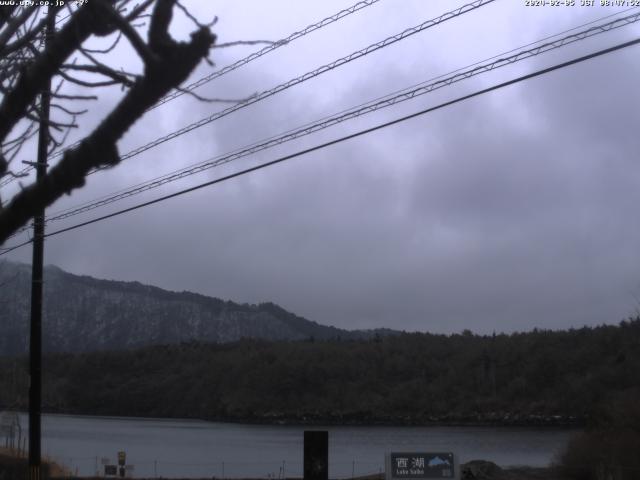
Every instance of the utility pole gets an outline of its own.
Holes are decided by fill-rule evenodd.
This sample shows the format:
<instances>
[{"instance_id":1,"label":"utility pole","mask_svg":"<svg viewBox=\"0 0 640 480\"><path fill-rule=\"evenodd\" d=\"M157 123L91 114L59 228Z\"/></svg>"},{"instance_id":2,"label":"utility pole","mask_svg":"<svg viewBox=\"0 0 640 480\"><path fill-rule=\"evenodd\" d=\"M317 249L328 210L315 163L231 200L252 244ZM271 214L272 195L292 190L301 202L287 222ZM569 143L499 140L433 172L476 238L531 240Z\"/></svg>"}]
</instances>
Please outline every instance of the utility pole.
<instances>
[{"instance_id":1,"label":"utility pole","mask_svg":"<svg viewBox=\"0 0 640 480\"><path fill-rule=\"evenodd\" d=\"M34 217L32 267L31 311L30 324L30 375L29 398L29 480L41 480L41 389L42 381L41 377L42 361L42 306L43 284L44 242L44 208L41 208ZM46 173L49 139L49 125L51 80L49 80L40 95L40 118L36 170L36 181L40 182ZM55 28L55 17L52 6L47 11L48 19L45 36L45 52Z\"/></svg>"}]
</instances>

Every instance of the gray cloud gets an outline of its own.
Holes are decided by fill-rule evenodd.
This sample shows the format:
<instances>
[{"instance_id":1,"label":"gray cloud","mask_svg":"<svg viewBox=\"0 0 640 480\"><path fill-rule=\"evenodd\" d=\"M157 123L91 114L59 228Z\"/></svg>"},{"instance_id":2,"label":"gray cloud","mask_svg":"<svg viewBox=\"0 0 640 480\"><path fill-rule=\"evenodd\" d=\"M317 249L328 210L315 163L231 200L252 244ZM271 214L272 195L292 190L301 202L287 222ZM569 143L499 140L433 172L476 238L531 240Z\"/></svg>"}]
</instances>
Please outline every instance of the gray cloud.
<instances>
[{"instance_id":1,"label":"gray cloud","mask_svg":"<svg viewBox=\"0 0 640 480\"><path fill-rule=\"evenodd\" d=\"M640 286L637 270L640 229L635 211L640 199L640 175L636 165L638 96L636 50L629 50L524 83L236 180L50 240L47 245L47 260L71 271L110 278L137 280L177 290L187 289L242 302L272 301L318 322L349 328L390 327L409 330L452 332L467 328L482 332L553 328L617 322L633 311ZM575 9L574 13L528 10L513 3L497 2L487 10L418 37L385 52L298 87L158 148L90 182L89 188L67 201L71 204L266 137L374 97L613 11ZM428 8L416 1L397 12L383 2L366 13L300 44L219 80L202 91L217 96L245 95L281 81L392 32L452 7L445 1ZM179 183L189 185L332 138L606 45L631 34L626 30L438 92L410 104L350 123ZM185 98L154 112L129 135L123 151L218 108ZM279 16L274 6L272 22L246 20L235 11L242 28L223 33L228 39L267 35L274 38L340 8L337 2L296 21ZM232 52L219 52L229 62ZM137 198L154 198L160 191ZM509 22L497 23L502 13ZM178 183L161 191L177 190Z\"/></svg>"}]
</instances>

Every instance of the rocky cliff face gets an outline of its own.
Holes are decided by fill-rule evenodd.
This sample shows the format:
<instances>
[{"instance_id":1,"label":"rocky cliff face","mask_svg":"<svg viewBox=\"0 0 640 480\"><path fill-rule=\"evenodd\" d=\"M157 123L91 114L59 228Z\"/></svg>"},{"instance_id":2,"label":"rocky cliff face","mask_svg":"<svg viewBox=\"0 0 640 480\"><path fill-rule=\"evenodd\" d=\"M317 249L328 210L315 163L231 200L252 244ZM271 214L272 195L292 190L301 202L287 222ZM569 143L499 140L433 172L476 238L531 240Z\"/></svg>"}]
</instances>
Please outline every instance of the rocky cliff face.
<instances>
[{"instance_id":1,"label":"rocky cliff face","mask_svg":"<svg viewBox=\"0 0 640 480\"><path fill-rule=\"evenodd\" d=\"M352 332L318 324L297 316L271 303L256 305L240 304L188 292L173 292L135 282L125 282L101 280L86 276L73 275L53 266L47 266L45 270L43 326L43 345L45 351L64 352L82 352L98 350L125 349L154 344L172 344L191 341L210 342L229 342L245 338L299 340L308 338L323 339L340 337L344 339L369 336L372 332ZM28 350L28 330L30 306L30 265L2 261L0 265L0 355L12 355L24 353Z\"/></svg>"}]
</instances>

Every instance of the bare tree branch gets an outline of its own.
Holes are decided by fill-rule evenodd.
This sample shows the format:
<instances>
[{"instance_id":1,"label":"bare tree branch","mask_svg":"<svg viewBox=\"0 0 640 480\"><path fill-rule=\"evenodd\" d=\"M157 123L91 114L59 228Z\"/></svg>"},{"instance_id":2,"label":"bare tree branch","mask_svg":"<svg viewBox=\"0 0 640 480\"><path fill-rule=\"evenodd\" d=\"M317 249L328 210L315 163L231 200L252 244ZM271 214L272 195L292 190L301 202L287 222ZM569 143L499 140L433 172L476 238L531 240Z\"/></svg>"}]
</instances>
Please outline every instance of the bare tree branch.
<instances>
[{"instance_id":1,"label":"bare tree branch","mask_svg":"<svg viewBox=\"0 0 640 480\"><path fill-rule=\"evenodd\" d=\"M155 0L146 0L133 9L124 19L128 22L132 22L140 17Z\"/></svg>"},{"instance_id":2,"label":"bare tree branch","mask_svg":"<svg viewBox=\"0 0 640 480\"><path fill-rule=\"evenodd\" d=\"M54 93L52 96L54 98L64 99L71 100L96 100L99 98L95 95L70 95Z\"/></svg>"},{"instance_id":3,"label":"bare tree branch","mask_svg":"<svg viewBox=\"0 0 640 480\"><path fill-rule=\"evenodd\" d=\"M3 28L6 23L8 22L17 6L16 4L12 5L0 6L0 28Z\"/></svg>"},{"instance_id":4,"label":"bare tree branch","mask_svg":"<svg viewBox=\"0 0 640 480\"><path fill-rule=\"evenodd\" d=\"M1 45L0 48L0 55L5 55L16 51L21 49L36 38L39 34L43 32L48 20L49 15L55 15L56 11L55 9L51 9L47 14L47 16L41 20L37 26L33 28L28 30L25 35L22 36L16 41L3 47ZM0 45L2 44L2 40L0 40Z\"/></svg>"},{"instance_id":5,"label":"bare tree branch","mask_svg":"<svg viewBox=\"0 0 640 480\"><path fill-rule=\"evenodd\" d=\"M82 65L64 64L62 68L70 70L82 71L92 73L97 73L112 79L108 82L88 82L73 78L65 72L61 72L60 75L67 80L83 86L105 86L119 83L129 87L133 85L136 76L129 73L120 73L102 64L92 65ZM135 77L133 79L129 78L129 76Z\"/></svg>"},{"instance_id":6,"label":"bare tree branch","mask_svg":"<svg viewBox=\"0 0 640 480\"><path fill-rule=\"evenodd\" d=\"M21 14L7 21L7 27L0 34L0 52L2 52L4 48L11 38L15 35L18 30L28 19L31 15L38 11L36 5L31 5L31 6L24 8Z\"/></svg>"},{"instance_id":7,"label":"bare tree branch","mask_svg":"<svg viewBox=\"0 0 640 480\"><path fill-rule=\"evenodd\" d=\"M51 108L55 108L60 110L66 113L71 116L76 116L81 115L88 112L88 109L87 109L76 111L71 110L58 104L52 103L50 104Z\"/></svg>"},{"instance_id":8,"label":"bare tree branch","mask_svg":"<svg viewBox=\"0 0 640 480\"><path fill-rule=\"evenodd\" d=\"M47 120L42 118L36 113L27 113L24 117L33 120L40 124L43 124L58 131L62 131L66 128L76 128L79 126L74 123L65 123L58 121L51 120L51 119Z\"/></svg>"},{"instance_id":9,"label":"bare tree branch","mask_svg":"<svg viewBox=\"0 0 640 480\"><path fill-rule=\"evenodd\" d=\"M114 7L103 0L95 0L99 1L106 14L114 23L117 27L127 38L138 54L142 58L145 63L152 63L158 61L158 59L154 57L154 53L147 45L138 34L136 30L127 22Z\"/></svg>"},{"instance_id":10,"label":"bare tree branch","mask_svg":"<svg viewBox=\"0 0 640 480\"><path fill-rule=\"evenodd\" d=\"M115 41L108 47L104 49L91 49L84 47L82 47L82 51L86 53L99 54L105 54L110 52L117 46L119 42L122 37L122 32L118 31Z\"/></svg>"},{"instance_id":11,"label":"bare tree branch","mask_svg":"<svg viewBox=\"0 0 640 480\"><path fill-rule=\"evenodd\" d=\"M120 102L102 122L75 148L66 151L59 162L49 170L43 178L16 194L0 213L0 245L19 228L27 223L38 209L46 207L62 196L84 185L86 175L93 169L114 166L120 162L116 143L144 113L149 108L172 89L180 85L208 53L216 38L208 29L203 27L192 33L190 42L178 42L172 39L168 30L176 0L156 0L150 21L147 49L153 54L145 61L144 74L137 78ZM60 69L71 53L78 50L91 33L102 35L111 28L120 28L119 21L104 15L103 0L88 3L74 13L62 30L52 38L49 48L35 59L21 75L14 89L8 92L0 105L0 139L4 138L18 121L28 115L29 108L43 83L39 78L68 75ZM52 122L51 127L62 123ZM57 98L65 98L58 93Z\"/></svg>"},{"instance_id":12,"label":"bare tree branch","mask_svg":"<svg viewBox=\"0 0 640 480\"><path fill-rule=\"evenodd\" d=\"M78 10L58 33L52 36L50 43L47 49L32 62L21 74L14 88L4 97L0 106L0 140L4 139L23 115L28 105L32 103L34 99L42 89L46 83L60 68L62 64L91 34L95 29L99 28L101 19L93 5L98 3L90 2L84 7Z\"/></svg>"},{"instance_id":13,"label":"bare tree branch","mask_svg":"<svg viewBox=\"0 0 640 480\"><path fill-rule=\"evenodd\" d=\"M214 26L218 21L218 17L216 15L213 20L207 24L202 24L190 13L188 9L183 6L178 0L176 4L185 15L199 28L210 28Z\"/></svg>"},{"instance_id":14,"label":"bare tree branch","mask_svg":"<svg viewBox=\"0 0 640 480\"><path fill-rule=\"evenodd\" d=\"M257 92L247 97L239 99L233 99L213 98L205 97L195 93L193 90L184 89L180 87L176 87L176 91L177 90L189 95L198 100L207 103L238 103L245 102L257 95Z\"/></svg>"},{"instance_id":15,"label":"bare tree branch","mask_svg":"<svg viewBox=\"0 0 640 480\"><path fill-rule=\"evenodd\" d=\"M87 81L76 78L61 70L57 74L69 82L80 86L92 88L104 87L116 85L120 83L120 82L116 80L100 81Z\"/></svg>"}]
</instances>

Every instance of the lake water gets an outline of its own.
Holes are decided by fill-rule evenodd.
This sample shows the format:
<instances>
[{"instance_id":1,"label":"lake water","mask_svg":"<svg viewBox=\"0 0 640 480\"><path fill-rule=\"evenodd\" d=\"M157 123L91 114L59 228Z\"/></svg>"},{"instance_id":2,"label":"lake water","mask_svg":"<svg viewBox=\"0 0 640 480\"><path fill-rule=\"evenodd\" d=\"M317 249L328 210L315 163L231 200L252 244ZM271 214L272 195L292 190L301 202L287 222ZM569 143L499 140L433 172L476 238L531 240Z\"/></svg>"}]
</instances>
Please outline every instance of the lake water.
<instances>
[{"instance_id":1,"label":"lake water","mask_svg":"<svg viewBox=\"0 0 640 480\"><path fill-rule=\"evenodd\" d=\"M118 450L126 451L128 463L134 465L134 477L156 476L192 478L197 477L220 478L281 476L283 467L285 476L302 476L303 440L304 426L248 425L182 420L53 415L44 415L42 421L43 453L76 470L81 475L94 475L97 467L102 471L101 460L106 457L115 464ZM565 429L552 429L472 427L407 427L330 426L307 428L329 430L329 475L333 478L345 478L383 471L385 452L430 451L454 451L462 462L477 459L489 460L503 466L512 465L547 466L556 452L564 446L573 431ZM23 414L22 425L26 430L27 418Z\"/></svg>"}]
</instances>

